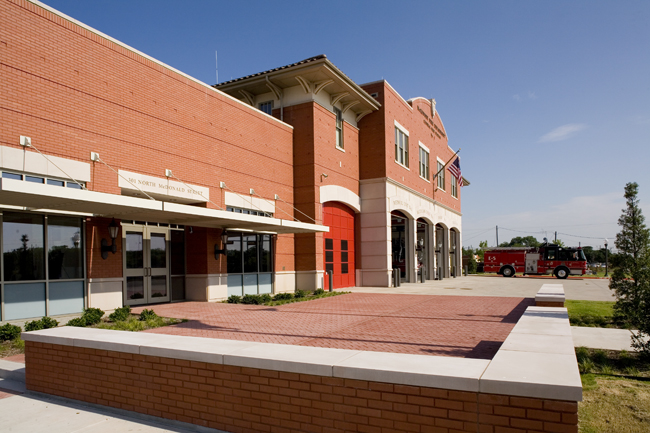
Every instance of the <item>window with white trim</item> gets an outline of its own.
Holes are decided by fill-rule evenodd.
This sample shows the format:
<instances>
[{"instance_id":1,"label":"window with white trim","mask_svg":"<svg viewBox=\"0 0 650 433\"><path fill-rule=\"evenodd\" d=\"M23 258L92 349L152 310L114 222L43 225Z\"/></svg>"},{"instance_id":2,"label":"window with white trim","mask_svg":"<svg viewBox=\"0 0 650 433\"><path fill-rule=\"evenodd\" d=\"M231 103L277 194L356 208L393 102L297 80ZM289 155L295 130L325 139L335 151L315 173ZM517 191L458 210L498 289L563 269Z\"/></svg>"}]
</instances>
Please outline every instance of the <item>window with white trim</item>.
<instances>
[{"instance_id":1,"label":"window with white trim","mask_svg":"<svg viewBox=\"0 0 650 433\"><path fill-rule=\"evenodd\" d=\"M438 188L442 190L445 190L445 172L444 168L445 164L439 161L437 163L437 173L438 171L437 184Z\"/></svg>"},{"instance_id":2,"label":"window with white trim","mask_svg":"<svg viewBox=\"0 0 650 433\"><path fill-rule=\"evenodd\" d=\"M259 109L267 114L272 115L273 105L273 100L269 101L263 102L259 104Z\"/></svg>"},{"instance_id":3,"label":"window with white trim","mask_svg":"<svg viewBox=\"0 0 650 433\"><path fill-rule=\"evenodd\" d=\"M419 149L419 172L420 176L429 181L429 152L425 148L421 147Z\"/></svg>"},{"instance_id":4,"label":"window with white trim","mask_svg":"<svg viewBox=\"0 0 650 433\"><path fill-rule=\"evenodd\" d=\"M409 167L409 155L408 146L409 148L408 134L396 126L395 129L395 161L405 166L405 167Z\"/></svg>"},{"instance_id":5,"label":"window with white trim","mask_svg":"<svg viewBox=\"0 0 650 433\"><path fill-rule=\"evenodd\" d=\"M342 111L334 106L334 111L336 118L336 147L340 149L344 149L343 136L343 124Z\"/></svg>"},{"instance_id":6,"label":"window with white trim","mask_svg":"<svg viewBox=\"0 0 650 433\"><path fill-rule=\"evenodd\" d=\"M456 177L452 175L451 178L451 193L452 197L457 198L458 198L458 181Z\"/></svg>"}]
</instances>

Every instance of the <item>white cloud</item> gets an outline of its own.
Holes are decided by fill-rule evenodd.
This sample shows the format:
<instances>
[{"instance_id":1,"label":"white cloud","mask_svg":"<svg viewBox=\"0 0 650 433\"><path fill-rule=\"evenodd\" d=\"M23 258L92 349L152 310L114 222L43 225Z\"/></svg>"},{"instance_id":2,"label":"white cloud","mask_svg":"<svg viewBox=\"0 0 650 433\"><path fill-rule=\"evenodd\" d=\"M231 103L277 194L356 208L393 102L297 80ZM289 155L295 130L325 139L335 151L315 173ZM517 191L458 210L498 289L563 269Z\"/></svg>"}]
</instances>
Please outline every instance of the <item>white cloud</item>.
<instances>
[{"instance_id":1,"label":"white cloud","mask_svg":"<svg viewBox=\"0 0 650 433\"><path fill-rule=\"evenodd\" d=\"M530 91L528 91L528 98L531 99L537 99L537 97L535 93Z\"/></svg>"},{"instance_id":2,"label":"white cloud","mask_svg":"<svg viewBox=\"0 0 650 433\"><path fill-rule=\"evenodd\" d=\"M520 95L516 94L514 96L513 94L513 99L517 101L520 101L521 99Z\"/></svg>"},{"instance_id":3,"label":"white cloud","mask_svg":"<svg viewBox=\"0 0 650 433\"><path fill-rule=\"evenodd\" d=\"M570 138L578 132L585 129L588 126L585 124L567 124L556 128L544 135L537 141L540 143L547 142L551 142L562 141Z\"/></svg>"}]
</instances>

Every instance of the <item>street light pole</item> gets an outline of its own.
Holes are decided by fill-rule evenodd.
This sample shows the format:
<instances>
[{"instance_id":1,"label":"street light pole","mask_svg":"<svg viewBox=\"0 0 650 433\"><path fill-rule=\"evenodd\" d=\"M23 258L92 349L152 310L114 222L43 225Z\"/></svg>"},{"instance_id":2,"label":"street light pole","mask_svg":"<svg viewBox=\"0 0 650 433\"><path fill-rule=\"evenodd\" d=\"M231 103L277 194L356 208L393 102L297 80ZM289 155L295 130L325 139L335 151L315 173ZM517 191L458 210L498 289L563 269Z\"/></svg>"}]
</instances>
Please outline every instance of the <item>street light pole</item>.
<instances>
[{"instance_id":1,"label":"street light pole","mask_svg":"<svg viewBox=\"0 0 650 433\"><path fill-rule=\"evenodd\" d=\"M608 255L609 251L607 248L607 239L605 239L605 274L606 278L608 276L609 266L609 260Z\"/></svg>"}]
</instances>

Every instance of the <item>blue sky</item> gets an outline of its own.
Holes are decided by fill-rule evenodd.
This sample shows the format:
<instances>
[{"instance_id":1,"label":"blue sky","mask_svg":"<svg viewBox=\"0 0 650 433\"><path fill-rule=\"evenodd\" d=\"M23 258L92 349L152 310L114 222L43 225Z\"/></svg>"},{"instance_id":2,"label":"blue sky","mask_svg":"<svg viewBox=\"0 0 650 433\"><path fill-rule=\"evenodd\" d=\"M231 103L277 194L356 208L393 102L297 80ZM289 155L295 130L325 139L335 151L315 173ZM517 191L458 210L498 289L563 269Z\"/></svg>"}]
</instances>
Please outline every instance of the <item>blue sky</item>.
<instances>
[{"instance_id":1,"label":"blue sky","mask_svg":"<svg viewBox=\"0 0 650 433\"><path fill-rule=\"evenodd\" d=\"M384 78L407 99L416 96L435 98L452 147L460 150L463 174L472 184L463 189L463 244L477 246L482 239L495 244L495 225L500 225L499 242L514 236L553 237L556 230L565 243L600 246L604 236L612 240L618 231L617 220L624 206L623 191L626 182L635 181L640 184L640 197L645 216L650 216L650 1L394 1L264 2L260 1L156 0L45 0L48 5L186 73L212 85L215 81L215 49L219 57L220 82L287 64L322 53L358 84Z\"/></svg>"}]
</instances>

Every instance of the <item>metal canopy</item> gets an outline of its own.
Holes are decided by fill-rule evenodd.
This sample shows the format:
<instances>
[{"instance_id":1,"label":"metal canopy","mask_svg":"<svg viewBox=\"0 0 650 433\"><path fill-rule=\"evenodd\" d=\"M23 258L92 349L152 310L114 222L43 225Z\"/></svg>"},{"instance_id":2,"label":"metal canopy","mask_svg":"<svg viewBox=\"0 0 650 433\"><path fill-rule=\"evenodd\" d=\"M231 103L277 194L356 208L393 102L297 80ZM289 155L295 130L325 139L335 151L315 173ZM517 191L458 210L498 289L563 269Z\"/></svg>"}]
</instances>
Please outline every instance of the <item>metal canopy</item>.
<instances>
[{"instance_id":1,"label":"metal canopy","mask_svg":"<svg viewBox=\"0 0 650 433\"><path fill-rule=\"evenodd\" d=\"M2 178L0 182L0 205L17 206L30 211L53 211L83 213L104 217L113 217L121 219L158 222L203 227L222 228L281 233L307 233L328 232L329 228L325 226L266 217L236 213L187 205L106 193L68 188L52 185L32 183L25 181Z\"/></svg>"}]
</instances>

